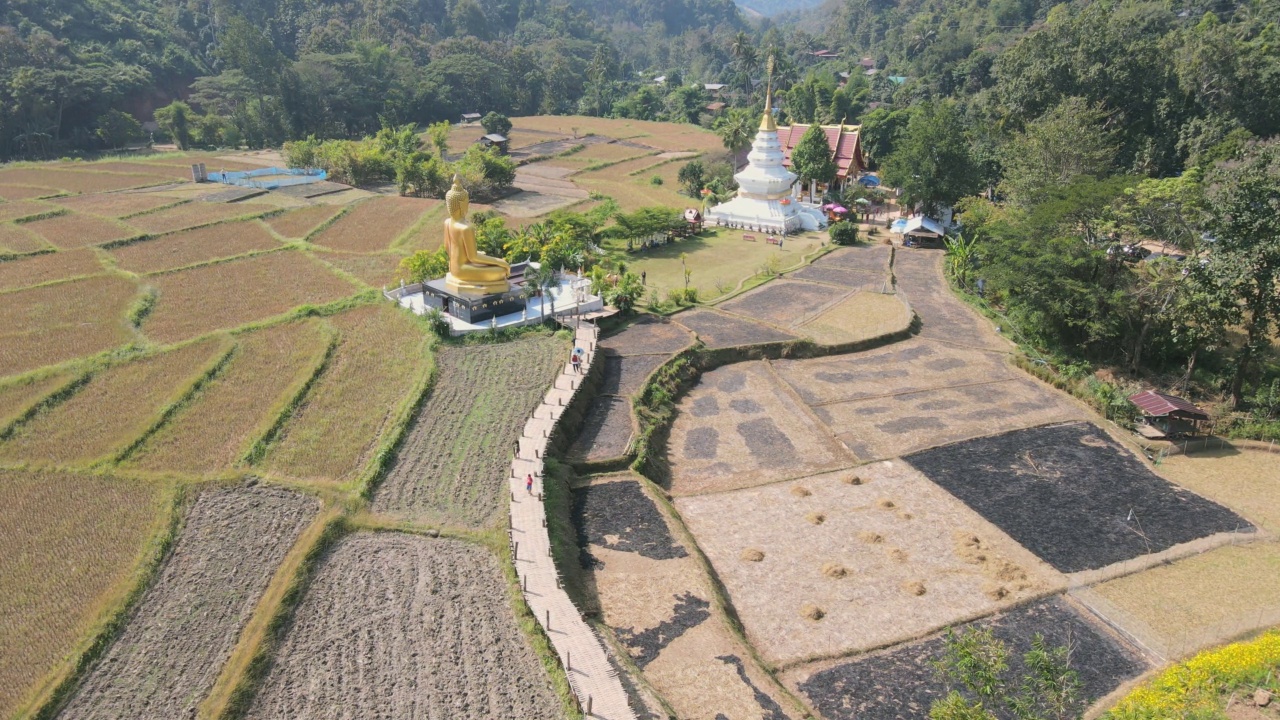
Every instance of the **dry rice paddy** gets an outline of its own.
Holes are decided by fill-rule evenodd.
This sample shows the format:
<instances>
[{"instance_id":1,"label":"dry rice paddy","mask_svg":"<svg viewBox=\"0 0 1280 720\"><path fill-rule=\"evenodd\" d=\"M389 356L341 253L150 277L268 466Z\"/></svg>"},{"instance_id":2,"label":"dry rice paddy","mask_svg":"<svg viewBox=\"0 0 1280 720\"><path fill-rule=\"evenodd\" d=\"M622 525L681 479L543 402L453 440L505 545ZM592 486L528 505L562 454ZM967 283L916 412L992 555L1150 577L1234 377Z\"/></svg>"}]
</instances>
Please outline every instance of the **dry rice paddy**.
<instances>
[{"instance_id":1,"label":"dry rice paddy","mask_svg":"<svg viewBox=\"0 0 1280 720\"><path fill-rule=\"evenodd\" d=\"M157 194L145 193L131 193L127 194L92 194L58 198L52 201L61 206L77 212L111 218L119 218L134 214L152 211L181 202L175 198Z\"/></svg>"},{"instance_id":2,"label":"dry rice paddy","mask_svg":"<svg viewBox=\"0 0 1280 720\"><path fill-rule=\"evenodd\" d=\"M299 239L305 238L320 225L326 222L344 210L343 206L319 205L314 205L291 210L264 220L272 230L286 238Z\"/></svg>"},{"instance_id":3,"label":"dry rice paddy","mask_svg":"<svg viewBox=\"0 0 1280 720\"><path fill-rule=\"evenodd\" d=\"M24 223L24 228L41 236L51 244L62 249L67 249L91 245L98 245L137 236L138 232L115 221L94 216L71 213Z\"/></svg>"},{"instance_id":4,"label":"dry rice paddy","mask_svg":"<svg viewBox=\"0 0 1280 720\"><path fill-rule=\"evenodd\" d=\"M358 289L303 253L295 251L283 251L162 274L150 278L160 293L154 309L146 319L142 328L144 333L162 342L175 342L219 329L235 327L279 315L304 304L321 304L352 295Z\"/></svg>"},{"instance_id":5,"label":"dry rice paddy","mask_svg":"<svg viewBox=\"0 0 1280 720\"><path fill-rule=\"evenodd\" d=\"M228 365L213 382L202 388L182 411L170 420L128 459L130 463L144 469L197 473L210 473L228 469L245 456L253 442L263 437L288 400L296 395L317 368L329 345L329 337L319 321L306 321L267 328L237 338L238 346Z\"/></svg>"},{"instance_id":6,"label":"dry rice paddy","mask_svg":"<svg viewBox=\"0 0 1280 720\"><path fill-rule=\"evenodd\" d=\"M605 163L610 163L635 159L643 156L655 154L653 150L628 146L615 143L592 143L582 150L566 157L557 159L561 161L582 162L586 164Z\"/></svg>"},{"instance_id":7,"label":"dry rice paddy","mask_svg":"<svg viewBox=\"0 0 1280 720\"><path fill-rule=\"evenodd\" d=\"M323 261L351 275L371 287L382 288L395 285L404 277L399 266L403 256L396 254L372 254L368 255L344 253L325 252L316 254Z\"/></svg>"},{"instance_id":8,"label":"dry rice paddy","mask_svg":"<svg viewBox=\"0 0 1280 720\"><path fill-rule=\"evenodd\" d=\"M92 250L86 249L77 249L69 251L38 255L28 258L18 259L0 263L0 291L34 286L71 278L98 274L103 272L103 267Z\"/></svg>"},{"instance_id":9,"label":"dry rice paddy","mask_svg":"<svg viewBox=\"0 0 1280 720\"><path fill-rule=\"evenodd\" d=\"M1273 533L1280 533L1280 456L1257 449L1240 448L1202 452L1166 458L1159 467L1160 473L1169 479L1204 496L1228 506L1259 526Z\"/></svg>"},{"instance_id":10,"label":"dry rice paddy","mask_svg":"<svg viewBox=\"0 0 1280 720\"><path fill-rule=\"evenodd\" d=\"M24 254L49 249L49 245L36 235L18 225L11 223L2 223L0 227L0 253L7 253Z\"/></svg>"},{"instance_id":11,"label":"dry rice paddy","mask_svg":"<svg viewBox=\"0 0 1280 720\"><path fill-rule=\"evenodd\" d=\"M309 240L313 243L335 250L351 252L377 252L389 249L397 238L405 234L426 211L439 204L438 202L411 198L379 197L357 204L336 221Z\"/></svg>"},{"instance_id":12,"label":"dry rice paddy","mask_svg":"<svg viewBox=\"0 0 1280 720\"><path fill-rule=\"evenodd\" d=\"M32 694L48 690L51 682L39 682L52 672L54 679L69 669L67 661L83 650L84 640L104 613L116 608L133 582L147 542L164 527L168 518L164 510L169 492L157 485L124 481L97 475L44 474L0 471L0 527L4 527L4 552L0 552L0 687L0 717L14 717L24 700L34 700Z\"/></svg>"},{"instance_id":13,"label":"dry rice paddy","mask_svg":"<svg viewBox=\"0 0 1280 720\"><path fill-rule=\"evenodd\" d=\"M161 175L119 174L63 169L29 167L0 170L0 183L29 185L56 188L74 193L96 193L162 184L169 180Z\"/></svg>"},{"instance_id":14,"label":"dry rice paddy","mask_svg":"<svg viewBox=\"0 0 1280 720\"><path fill-rule=\"evenodd\" d=\"M274 473L309 480L348 481L360 473L392 420L395 408L418 383L428 360L425 335L413 321L388 305L360 307L329 319L342 335L330 361L271 448L265 463Z\"/></svg>"},{"instance_id":15,"label":"dry rice paddy","mask_svg":"<svg viewBox=\"0 0 1280 720\"><path fill-rule=\"evenodd\" d=\"M128 222L133 226L152 234L165 233L214 223L236 218L245 218L262 214L273 210L272 206L259 203L237 203L229 204L202 202L190 202L174 207L131 217Z\"/></svg>"},{"instance_id":16,"label":"dry rice paddy","mask_svg":"<svg viewBox=\"0 0 1280 720\"><path fill-rule=\"evenodd\" d=\"M766 361L726 366L704 374L696 387L678 402L678 414L670 435L671 492L676 496L699 494L746 487L829 470L853 464L856 460L810 413L800 401L782 388Z\"/></svg>"},{"instance_id":17,"label":"dry rice paddy","mask_svg":"<svg viewBox=\"0 0 1280 720\"><path fill-rule=\"evenodd\" d=\"M110 251L122 269L142 274L164 271L254 252L281 248L280 244L258 221L230 222L153 238L115 248Z\"/></svg>"},{"instance_id":18,"label":"dry rice paddy","mask_svg":"<svg viewBox=\"0 0 1280 720\"><path fill-rule=\"evenodd\" d=\"M513 126L517 129L537 130L568 135L576 131L579 136L592 133L618 139L634 139L639 143L670 151L702 151L724 153L723 144L715 133L695 125L665 123L624 119L613 119L579 116L529 116L512 118Z\"/></svg>"},{"instance_id":19,"label":"dry rice paddy","mask_svg":"<svg viewBox=\"0 0 1280 720\"><path fill-rule=\"evenodd\" d=\"M912 317L905 304L894 295L871 292L857 292L798 327L797 331L823 344L833 345L857 342L892 333L906 330L910 325Z\"/></svg>"},{"instance_id":20,"label":"dry rice paddy","mask_svg":"<svg viewBox=\"0 0 1280 720\"><path fill-rule=\"evenodd\" d=\"M133 337L124 319L125 312L136 294L136 286L128 280L115 276L102 276L7 293L0 304L0 378L102 351L122 344Z\"/></svg>"},{"instance_id":21,"label":"dry rice paddy","mask_svg":"<svg viewBox=\"0 0 1280 720\"><path fill-rule=\"evenodd\" d=\"M0 184L0 199L8 201L26 200L56 195L60 194L60 191L54 188L40 187L21 185Z\"/></svg>"},{"instance_id":22,"label":"dry rice paddy","mask_svg":"<svg viewBox=\"0 0 1280 720\"><path fill-rule=\"evenodd\" d=\"M753 643L771 663L790 664L808 658L833 656L907 640L1065 586L1066 579L902 461L890 461L779 484L676 500L677 508L724 583ZM753 562L741 558L745 549L761 550L763 559ZM812 620L801 611L810 604L822 611L820 620Z\"/></svg>"},{"instance_id":23,"label":"dry rice paddy","mask_svg":"<svg viewBox=\"0 0 1280 720\"><path fill-rule=\"evenodd\" d=\"M19 426L12 437L0 444L0 458L38 463L73 463L107 458L124 449L157 421L161 410L181 397L204 367L224 348L221 342L207 341L113 366L96 374L69 399L45 409Z\"/></svg>"},{"instance_id":24,"label":"dry rice paddy","mask_svg":"<svg viewBox=\"0 0 1280 720\"><path fill-rule=\"evenodd\" d=\"M35 216L58 210L56 206L41 202L23 200L22 201L0 204L0 221L7 222Z\"/></svg>"},{"instance_id":25,"label":"dry rice paddy","mask_svg":"<svg viewBox=\"0 0 1280 720\"><path fill-rule=\"evenodd\" d=\"M32 378L0 385L0 433L4 432L13 422L27 413L46 397L68 382L70 375L66 373L58 373L39 378Z\"/></svg>"}]
</instances>

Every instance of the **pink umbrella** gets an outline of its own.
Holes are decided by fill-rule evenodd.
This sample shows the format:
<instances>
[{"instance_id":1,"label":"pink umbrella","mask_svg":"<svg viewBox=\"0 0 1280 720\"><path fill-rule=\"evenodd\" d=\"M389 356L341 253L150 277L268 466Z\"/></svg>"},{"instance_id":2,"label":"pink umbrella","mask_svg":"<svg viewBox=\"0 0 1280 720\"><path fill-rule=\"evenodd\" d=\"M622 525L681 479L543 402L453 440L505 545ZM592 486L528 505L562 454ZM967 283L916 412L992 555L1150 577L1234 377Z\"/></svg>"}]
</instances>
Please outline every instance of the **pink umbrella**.
<instances>
[{"instance_id":1,"label":"pink umbrella","mask_svg":"<svg viewBox=\"0 0 1280 720\"><path fill-rule=\"evenodd\" d=\"M847 208L839 205L836 205L829 209L838 214L843 214L849 212Z\"/></svg>"}]
</instances>

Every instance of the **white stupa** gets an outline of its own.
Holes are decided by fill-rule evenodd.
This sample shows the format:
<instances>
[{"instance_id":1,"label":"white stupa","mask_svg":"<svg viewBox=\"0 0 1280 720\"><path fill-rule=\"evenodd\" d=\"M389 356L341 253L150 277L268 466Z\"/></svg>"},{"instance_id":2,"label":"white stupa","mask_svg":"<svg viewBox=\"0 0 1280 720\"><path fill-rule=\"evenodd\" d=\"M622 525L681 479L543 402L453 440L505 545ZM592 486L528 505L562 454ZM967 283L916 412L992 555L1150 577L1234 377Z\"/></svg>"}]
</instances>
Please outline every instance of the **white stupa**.
<instances>
[{"instance_id":1,"label":"white stupa","mask_svg":"<svg viewBox=\"0 0 1280 720\"><path fill-rule=\"evenodd\" d=\"M739 186L737 196L728 202L715 206L706 213L706 222L762 232L790 233L802 230L815 230L826 227L828 221L819 209L801 204L792 189L799 177L783 166L784 155L772 113L770 92L767 96L764 115L749 155L747 167L734 176Z\"/></svg>"}]
</instances>

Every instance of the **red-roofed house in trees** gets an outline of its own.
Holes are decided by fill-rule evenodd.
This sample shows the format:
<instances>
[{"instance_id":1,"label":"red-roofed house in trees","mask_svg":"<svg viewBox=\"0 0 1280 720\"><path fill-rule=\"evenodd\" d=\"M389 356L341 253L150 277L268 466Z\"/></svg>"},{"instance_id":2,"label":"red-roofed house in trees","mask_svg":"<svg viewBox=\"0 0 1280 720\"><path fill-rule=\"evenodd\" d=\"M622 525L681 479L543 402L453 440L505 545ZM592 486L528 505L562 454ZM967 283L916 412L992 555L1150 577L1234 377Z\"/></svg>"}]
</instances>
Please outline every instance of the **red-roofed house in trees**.
<instances>
[{"instance_id":1,"label":"red-roofed house in trees","mask_svg":"<svg viewBox=\"0 0 1280 720\"><path fill-rule=\"evenodd\" d=\"M861 175L866 170L866 163L860 140L860 126L839 125L823 125L822 127L837 168L835 186L843 189L848 183ZM789 127L778 127L778 136L784 152L783 166L790 169L792 152L810 126L806 124L796 124Z\"/></svg>"}]
</instances>

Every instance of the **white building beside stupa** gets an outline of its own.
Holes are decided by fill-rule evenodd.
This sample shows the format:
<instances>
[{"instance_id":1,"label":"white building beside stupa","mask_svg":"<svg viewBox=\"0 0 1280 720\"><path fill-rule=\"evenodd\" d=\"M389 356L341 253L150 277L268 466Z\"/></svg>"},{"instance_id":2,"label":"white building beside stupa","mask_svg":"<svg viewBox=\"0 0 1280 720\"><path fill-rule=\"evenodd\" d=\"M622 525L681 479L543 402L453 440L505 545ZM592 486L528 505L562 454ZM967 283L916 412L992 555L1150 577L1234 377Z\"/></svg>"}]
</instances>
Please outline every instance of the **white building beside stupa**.
<instances>
[{"instance_id":1,"label":"white building beside stupa","mask_svg":"<svg viewBox=\"0 0 1280 720\"><path fill-rule=\"evenodd\" d=\"M784 151L779 138L771 107L771 97L767 97L765 111L745 168L734 176L739 186L736 198L707 210L706 221L716 225L741 228L753 231L786 234L804 230L815 230L826 227L827 219L817 207L802 204L793 189L799 177L784 167Z\"/></svg>"}]
</instances>

